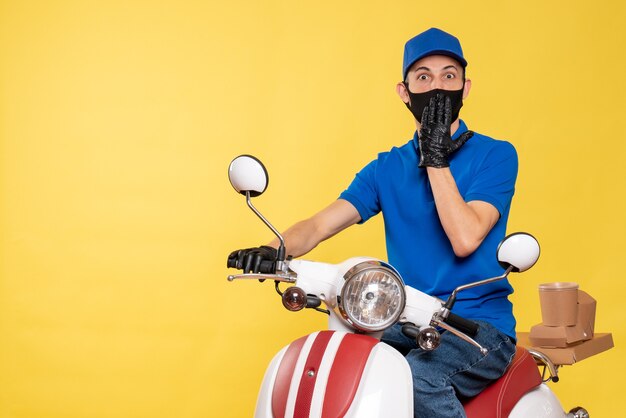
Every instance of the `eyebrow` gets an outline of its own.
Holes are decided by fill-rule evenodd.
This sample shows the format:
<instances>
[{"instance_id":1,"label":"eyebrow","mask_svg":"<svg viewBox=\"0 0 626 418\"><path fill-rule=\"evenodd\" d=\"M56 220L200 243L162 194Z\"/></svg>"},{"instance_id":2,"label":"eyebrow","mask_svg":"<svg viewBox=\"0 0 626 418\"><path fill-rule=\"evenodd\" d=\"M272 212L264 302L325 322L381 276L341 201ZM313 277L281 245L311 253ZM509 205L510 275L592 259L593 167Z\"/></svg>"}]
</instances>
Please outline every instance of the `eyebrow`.
<instances>
[{"instance_id":1,"label":"eyebrow","mask_svg":"<svg viewBox=\"0 0 626 418\"><path fill-rule=\"evenodd\" d=\"M458 68L454 65L451 64L444 67L443 70L454 69L458 72ZM420 66L414 70L416 72L421 70L432 71L430 68L424 66Z\"/></svg>"}]
</instances>

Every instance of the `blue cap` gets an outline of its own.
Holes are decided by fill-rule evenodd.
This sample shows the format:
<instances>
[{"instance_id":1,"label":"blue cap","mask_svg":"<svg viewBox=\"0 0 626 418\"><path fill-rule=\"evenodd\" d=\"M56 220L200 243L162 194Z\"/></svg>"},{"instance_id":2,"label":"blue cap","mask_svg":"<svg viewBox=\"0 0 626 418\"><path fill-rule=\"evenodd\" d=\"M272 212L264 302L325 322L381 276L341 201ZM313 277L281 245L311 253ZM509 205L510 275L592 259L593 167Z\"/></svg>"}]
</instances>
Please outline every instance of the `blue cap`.
<instances>
[{"instance_id":1,"label":"blue cap","mask_svg":"<svg viewBox=\"0 0 626 418\"><path fill-rule=\"evenodd\" d=\"M437 28L431 28L410 39L405 45L404 51L403 68L403 79L405 80L409 69L416 61L427 56L434 55L445 55L455 59L465 68L467 63L463 56L463 52L459 41L456 37Z\"/></svg>"}]
</instances>

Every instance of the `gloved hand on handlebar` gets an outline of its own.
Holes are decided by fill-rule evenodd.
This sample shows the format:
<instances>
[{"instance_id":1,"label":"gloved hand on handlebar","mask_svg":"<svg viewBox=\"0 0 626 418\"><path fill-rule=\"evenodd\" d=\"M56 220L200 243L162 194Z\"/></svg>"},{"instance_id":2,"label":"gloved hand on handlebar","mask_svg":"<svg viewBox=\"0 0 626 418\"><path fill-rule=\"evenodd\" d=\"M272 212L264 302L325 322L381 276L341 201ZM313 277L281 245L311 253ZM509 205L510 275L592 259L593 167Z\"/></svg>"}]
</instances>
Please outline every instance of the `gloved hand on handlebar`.
<instances>
[{"instance_id":1,"label":"gloved hand on handlebar","mask_svg":"<svg viewBox=\"0 0 626 418\"><path fill-rule=\"evenodd\" d=\"M438 168L449 167L448 157L467 142L474 134L471 130L464 133L457 139L453 141L451 138L450 128L452 115L451 102L449 97L445 97L439 93L435 97L431 98L429 105L424 108L421 121L421 128L419 134L419 148L420 156L419 167L433 167Z\"/></svg>"},{"instance_id":2,"label":"gloved hand on handlebar","mask_svg":"<svg viewBox=\"0 0 626 418\"><path fill-rule=\"evenodd\" d=\"M272 274L276 272L277 251L275 248L268 246L262 246L251 248L238 250L234 251L228 256L227 267L232 268L241 269L245 273L261 273Z\"/></svg>"}]
</instances>

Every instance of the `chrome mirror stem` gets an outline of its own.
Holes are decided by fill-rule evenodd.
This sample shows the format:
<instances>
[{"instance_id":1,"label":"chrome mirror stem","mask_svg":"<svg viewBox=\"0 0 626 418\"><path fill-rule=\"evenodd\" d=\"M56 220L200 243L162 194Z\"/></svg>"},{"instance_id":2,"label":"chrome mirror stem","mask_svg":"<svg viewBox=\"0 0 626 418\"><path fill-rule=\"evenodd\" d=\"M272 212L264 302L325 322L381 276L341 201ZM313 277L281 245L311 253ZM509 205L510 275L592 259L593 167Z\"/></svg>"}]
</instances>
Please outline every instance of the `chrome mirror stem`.
<instances>
[{"instance_id":1,"label":"chrome mirror stem","mask_svg":"<svg viewBox=\"0 0 626 418\"><path fill-rule=\"evenodd\" d=\"M252 204L251 199L250 192L246 190L246 202L248 206L278 238L280 242L280 247L279 245L278 251L277 270L283 271L284 267L284 263L286 256L285 244L283 236L277 230Z\"/></svg>"},{"instance_id":2,"label":"chrome mirror stem","mask_svg":"<svg viewBox=\"0 0 626 418\"><path fill-rule=\"evenodd\" d=\"M449 311L455 303L458 292L475 287L498 281L506 278L509 274L514 268L513 266L509 266L502 275L490 278L475 282L460 286L454 289L452 293L444 305L444 308Z\"/></svg>"}]
</instances>

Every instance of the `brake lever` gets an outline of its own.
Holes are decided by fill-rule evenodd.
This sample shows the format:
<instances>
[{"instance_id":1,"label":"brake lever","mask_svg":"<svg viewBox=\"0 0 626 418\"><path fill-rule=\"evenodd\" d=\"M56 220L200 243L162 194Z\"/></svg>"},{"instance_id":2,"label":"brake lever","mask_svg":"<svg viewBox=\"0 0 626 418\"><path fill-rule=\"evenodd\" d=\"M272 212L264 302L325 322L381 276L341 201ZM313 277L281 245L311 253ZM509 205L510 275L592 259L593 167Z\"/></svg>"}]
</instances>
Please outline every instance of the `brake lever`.
<instances>
[{"instance_id":1,"label":"brake lever","mask_svg":"<svg viewBox=\"0 0 626 418\"><path fill-rule=\"evenodd\" d=\"M233 281L237 279L245 279L250 280L257 279L261 280L268 279L280 282L295 283L296 281L296 276L288 273L276 274L270 274L248 273L243 274L239 274L226 276L228 281Z\"/></svg>"},{"instance_id":2,"label":"brake lever","mask_svg":"<svg viewBox=\"0 0 626 418\"><path fill-rule=\"evenodd\" d=\"M434 318L433 319L430 324L433 326L442 328L452 333L463 340L475 346L480 350L481 354L486 355L489 351L472 338L453 327L449 325L441 320Z\"/></svg>"}]
</instances>

